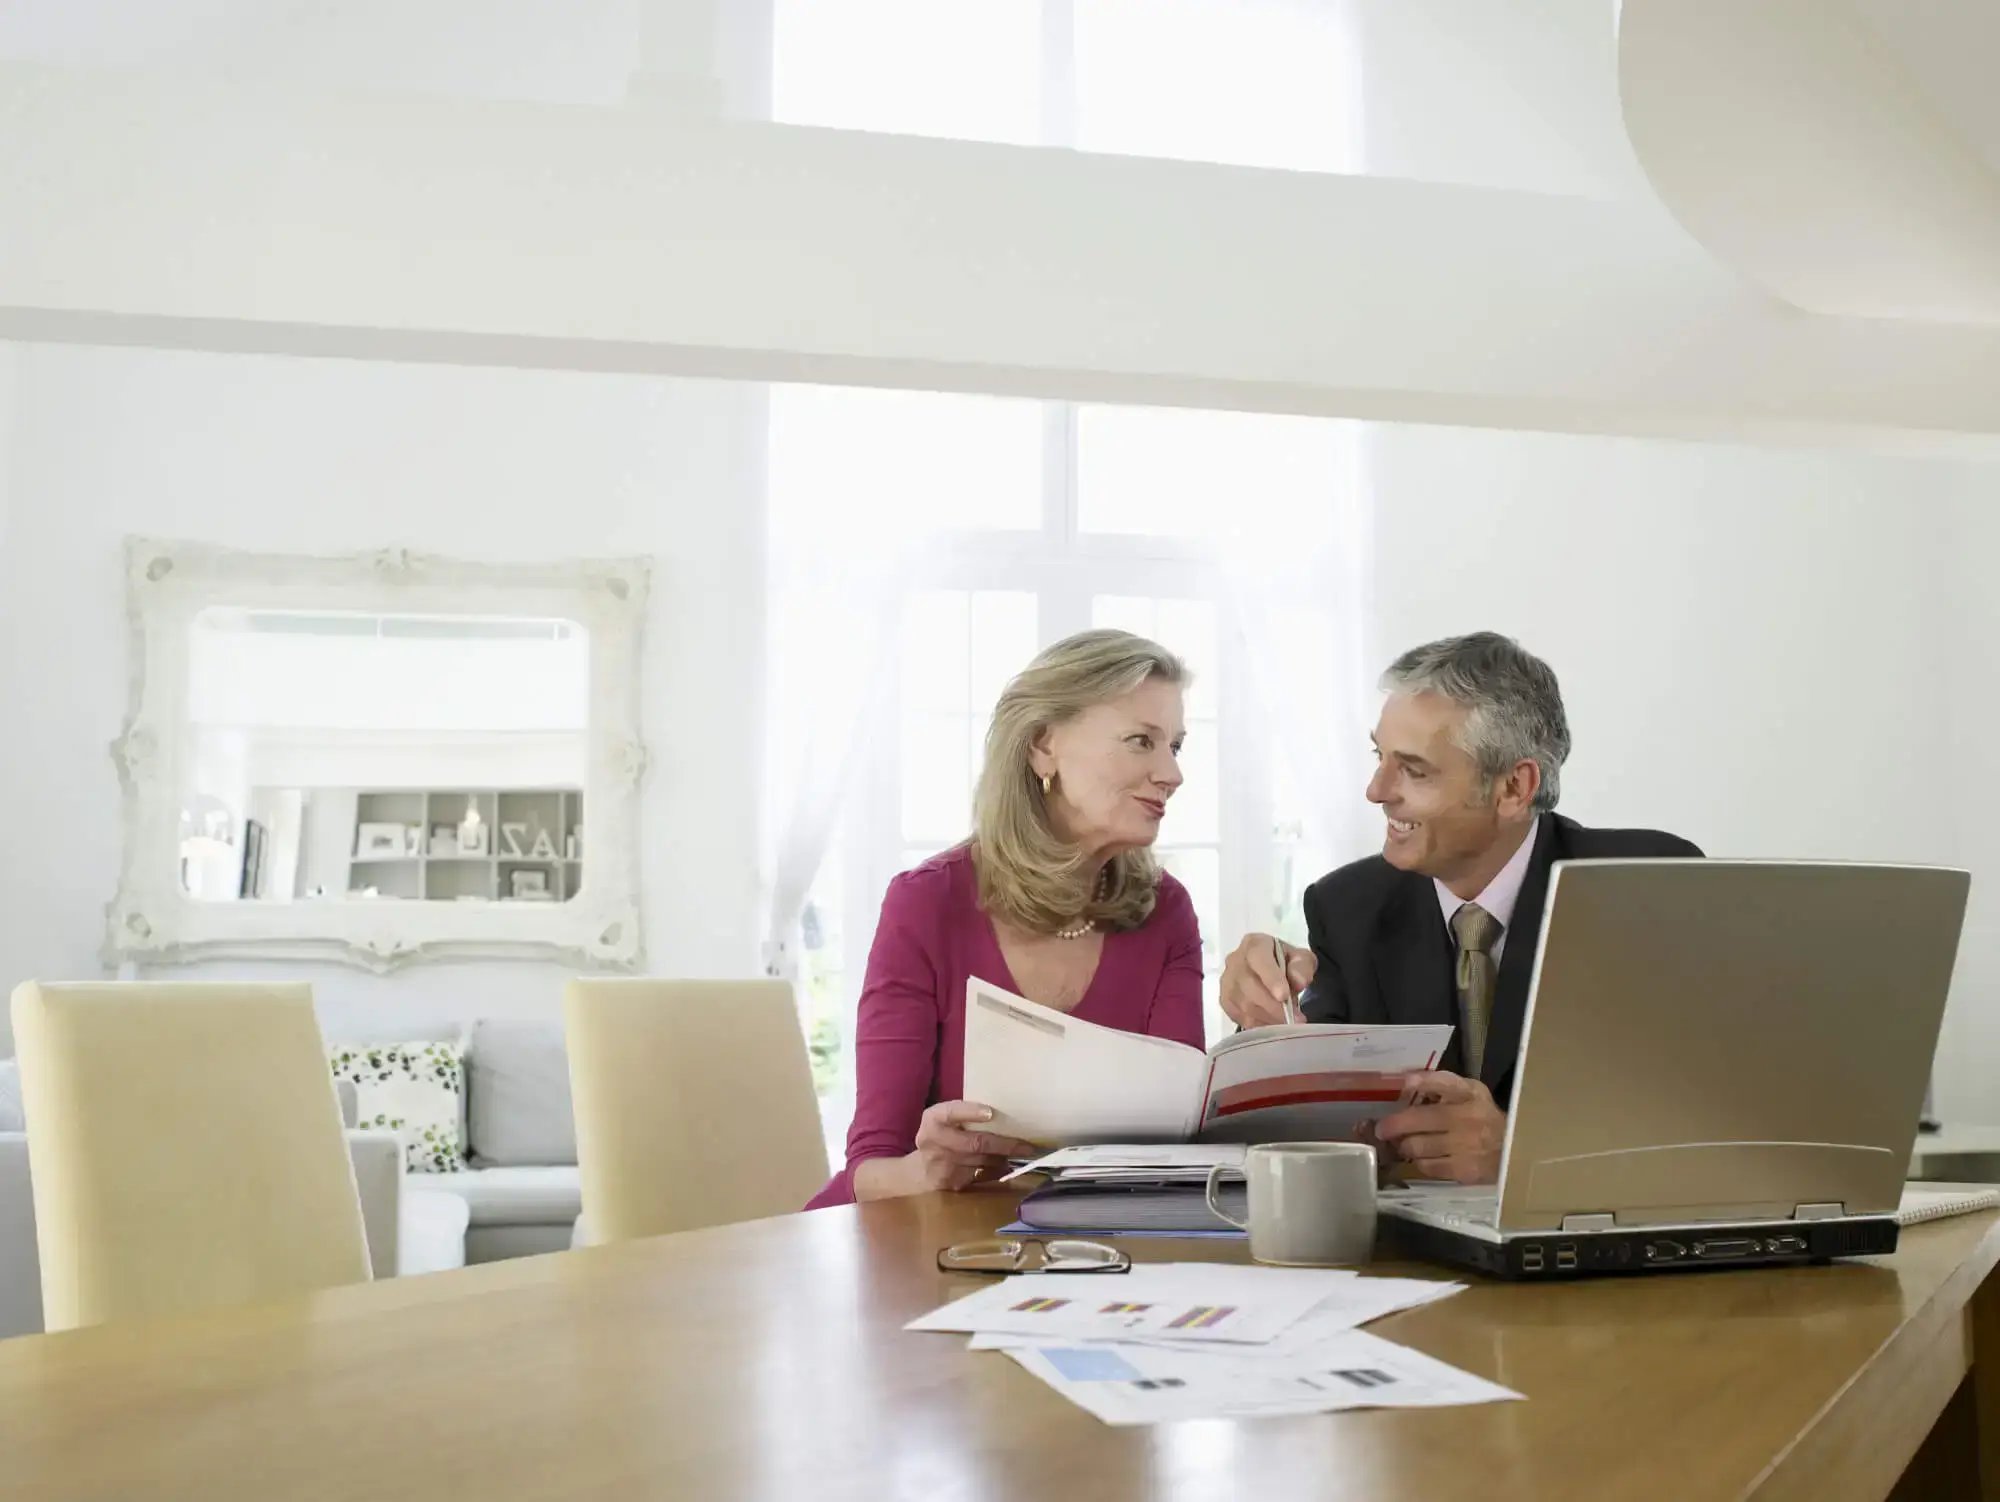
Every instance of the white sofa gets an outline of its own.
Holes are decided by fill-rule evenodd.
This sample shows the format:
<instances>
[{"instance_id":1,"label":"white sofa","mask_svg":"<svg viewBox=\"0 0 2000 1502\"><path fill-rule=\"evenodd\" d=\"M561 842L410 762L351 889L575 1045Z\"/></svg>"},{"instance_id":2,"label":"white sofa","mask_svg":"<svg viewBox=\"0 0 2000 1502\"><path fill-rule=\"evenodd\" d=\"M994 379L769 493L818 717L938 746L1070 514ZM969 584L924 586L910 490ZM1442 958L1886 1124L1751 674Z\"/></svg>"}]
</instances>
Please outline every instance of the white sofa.
<instances>
[{"instance_id":1,"label":"white sofa","mask_svg":"<svg viewBox=\"0 0 2000 1502\"><path fill-rule=\"evenodd\" d=\"M582 1204L567 1056L560 1022L478 1019L464 1031L465 1138L470 1166L454 1173L409 1173L405 1192L412 1196L443 1191L465 1200L469 1213L464 1255L467 1264L569 1249Z\"/></svg>"}]
</instances>

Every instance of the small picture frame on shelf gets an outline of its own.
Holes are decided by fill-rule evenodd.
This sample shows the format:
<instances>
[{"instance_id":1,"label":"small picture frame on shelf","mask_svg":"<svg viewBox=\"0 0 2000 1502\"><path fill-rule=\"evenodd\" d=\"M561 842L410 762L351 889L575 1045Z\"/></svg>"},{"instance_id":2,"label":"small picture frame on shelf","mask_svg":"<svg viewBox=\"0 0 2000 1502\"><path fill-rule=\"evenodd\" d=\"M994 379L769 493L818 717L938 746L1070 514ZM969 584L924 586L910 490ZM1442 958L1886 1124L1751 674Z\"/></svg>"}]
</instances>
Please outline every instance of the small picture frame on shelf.
<instances>
[{"instance_id":1,"label":"small picture frame on shelf","mask_svg":"<svg viewBox=\"0 0 2000 1502\"><path fill-rule=\"evenodd\" d=\"M510 896L516 900L547 900L551 897L547 871L533 869L525 869L509 872Z\"/></svg>"},{"instance_id":2,"label":"small picture frame on shelf","mask_svg":"<svg viewBox=\"0 0 2000 1502\"><path fill-rule=\"evenodd\" d=\"M404 829L405 846L404 853L410 857L419 857L424 853L423 844L424 831L421 825L410 825Z\"/></svg>"},{"instance_id":3,"label":"small picture frame on shelf","mask_svg":"<svg viewBox=\"0 0 2000 1502\"><path fill-rule=\"evenodd\" d=\"M405 854L406 839L404 826L393 823L376 823L364 822L357 826L355 856L367 858L399 858Z\"/></svg>"},{"instance_id":4,"label":"small picture frame on shelf","mask_svg":"<svg viewBox=\"0 0 2000 1502\"><path fill-rule=\"evenodd\" d=\"M459 854L470 856L486 856L489 846L489 828L484 822L474 823L462 823L457 830L457 848Z\"/></svg>"}]
</instances>

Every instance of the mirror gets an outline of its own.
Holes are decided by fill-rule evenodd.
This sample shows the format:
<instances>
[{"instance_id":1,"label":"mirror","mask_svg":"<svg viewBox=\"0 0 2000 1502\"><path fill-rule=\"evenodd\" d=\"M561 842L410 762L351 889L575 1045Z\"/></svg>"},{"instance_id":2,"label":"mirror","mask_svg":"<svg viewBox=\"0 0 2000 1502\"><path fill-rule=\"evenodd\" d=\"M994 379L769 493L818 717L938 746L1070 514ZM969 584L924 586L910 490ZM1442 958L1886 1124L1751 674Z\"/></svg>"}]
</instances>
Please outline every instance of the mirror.
<instances>
[{"instance_id":1,"label":"mirror","mask_svg":"<svg viewBox=\"0 0 2000 1502\"><path fill-rule=\"evenodd\" d=\"M338 957L379 969L423 957L520 955L630 968L640 962L636 797L646 758L637 738L637 651L648 576L643 560L607 560L558 565L480 565L394 552L343 559L296 559L134 539L128 546L128 589L138 649L128 730L115 749L126 793L126 861L107 946L115 958L155 961L230 955Z\"/></svg>"},{"instance_id":2,"label":"mirror","mask_svg":"<svg viewBox=\"0 0 2000 1502\"><path fill-rule=\"evenodd\" d=\"M566 902L581 891L589 662L589 634L578 622L527 618L259 610L213 605L190 622L184 784L177 876L186 895L200 901Z\"/></svg>"}]
</instances>

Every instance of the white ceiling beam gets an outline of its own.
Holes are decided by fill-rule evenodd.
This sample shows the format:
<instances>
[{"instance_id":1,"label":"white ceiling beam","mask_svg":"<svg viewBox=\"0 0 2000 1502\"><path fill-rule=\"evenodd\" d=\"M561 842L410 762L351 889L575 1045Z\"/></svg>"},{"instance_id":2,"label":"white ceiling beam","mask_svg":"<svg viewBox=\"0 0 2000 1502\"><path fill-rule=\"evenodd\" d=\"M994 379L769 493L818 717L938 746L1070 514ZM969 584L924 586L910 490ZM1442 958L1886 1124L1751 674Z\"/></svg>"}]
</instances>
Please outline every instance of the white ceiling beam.
<instances>
[{"instance_id":1,"label":"white ceiling beam","mask_svg":"<svg viewBox=\"0 0 2000 1502\"><path fill-rule=\"evenodd\" d=\"M1515 193L684 118L675 114L190 84L144 77L0 67L0 337L884 385L1590 432L1980 448L2000 432L2000 333L1808 317L1724 273L1657 209Z\"/></svg>"}]
</instances>

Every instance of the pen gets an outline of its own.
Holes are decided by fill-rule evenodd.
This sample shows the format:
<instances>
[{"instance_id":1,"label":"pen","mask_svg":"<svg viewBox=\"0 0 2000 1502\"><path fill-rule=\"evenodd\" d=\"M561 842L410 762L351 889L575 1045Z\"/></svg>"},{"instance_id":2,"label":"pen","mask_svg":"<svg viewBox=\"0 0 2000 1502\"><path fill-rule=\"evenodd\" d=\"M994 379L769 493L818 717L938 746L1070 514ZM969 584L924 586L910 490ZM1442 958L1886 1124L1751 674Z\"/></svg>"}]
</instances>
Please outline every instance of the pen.
<instances>
[{"instance_id":1,"label":"pen","mask_svg":"<svg viewBox=\"0 0 2000 1502\"><path fill-rule=\"evenodd\" d=\"M1285 1016L1287 1024L1296 1024L1302 1021L1293 996L1282 943L1277 937L1273 935L1273 952L1284 987L1285 997Z\"/></svg>"}]
</instances>

